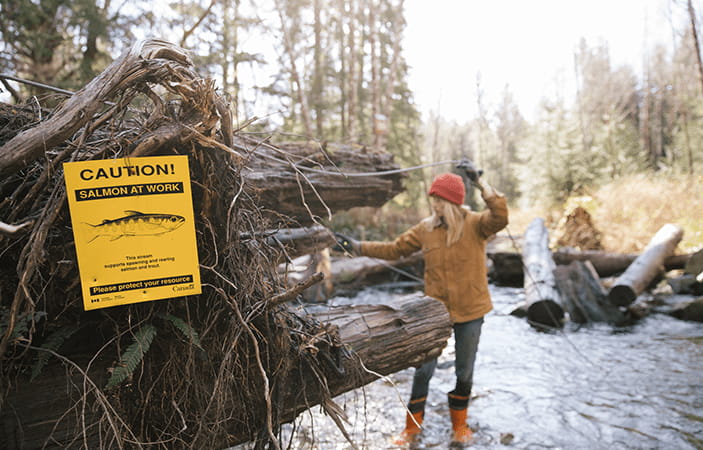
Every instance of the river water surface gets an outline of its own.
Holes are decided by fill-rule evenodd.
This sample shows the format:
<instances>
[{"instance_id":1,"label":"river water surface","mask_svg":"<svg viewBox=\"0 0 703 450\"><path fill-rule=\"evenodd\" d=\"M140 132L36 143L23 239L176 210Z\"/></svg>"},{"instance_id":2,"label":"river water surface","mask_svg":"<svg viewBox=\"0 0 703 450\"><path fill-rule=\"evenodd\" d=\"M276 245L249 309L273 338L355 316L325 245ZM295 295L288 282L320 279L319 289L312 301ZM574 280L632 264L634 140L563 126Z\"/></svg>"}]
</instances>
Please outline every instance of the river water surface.
<instances>
[{"instance_id":1,"label":"river water surface","mask_svg":"<svg viewBox=\"0 0 703 450\"><path fill-rule=\"evenodd\" d=\"M561 331L539 332L522 319L508 315L514 305L522 299L522 289L491 286L494 309L485 319L476 363L472 399L469 408L469 424L474 431L474 449L703 449L703 324L678 320L662 314L651 315L633 326L617 328L603 324L576 327L568 325ZM403 427L413 369L407 369L335 398L350 420L344 425L358 449L392 449L389 439ZM450 431L446 394L454 386L453 341L450 337L430 386L423 433L414 448L449 448ZM302 449L343 449L352 448L331 419L316 407L298 417L291 441L289 424L284 427L285 445ZM371 289L360 293L353 298L339 297L329 300L330 304L357 303L383 303L385 297L397 294Z\"/></svg>"}]
</instances>

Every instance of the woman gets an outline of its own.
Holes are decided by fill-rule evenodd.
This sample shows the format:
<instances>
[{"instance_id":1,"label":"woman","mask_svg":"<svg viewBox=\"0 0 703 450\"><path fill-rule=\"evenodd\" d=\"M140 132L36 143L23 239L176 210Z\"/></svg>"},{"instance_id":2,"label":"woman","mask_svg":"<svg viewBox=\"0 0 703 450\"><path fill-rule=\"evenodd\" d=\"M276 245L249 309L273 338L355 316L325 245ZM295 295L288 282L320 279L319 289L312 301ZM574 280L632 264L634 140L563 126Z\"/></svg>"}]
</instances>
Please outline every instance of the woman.
<instances>
[{"instance_id":1,"label":"woman","mask_svg":"<svg viewBox=\"0 0 703 450\"><path fill-rule=\"evenodd\" d=\"M429 191L433 214L399 236L392 242L358 242L340 235L340 244L361 255L391 260L422 250L425 264L425 294L443 302L447 308L452 321L456 345L456 385L454 390L447 395L453 432L453 442L463 444L469 443L473 433L466 423L467 411L472 385L473 371L483 318L492 308L488 287L485 251L487 240L508 224L508 213L506 199L473 173L472 181L479 189L488 208L481 212L474 212L464 205L465 187L461 177L451 173L444 173L435 178ZM409 444L420 432L429 384L437 363L436 359L425 363L415 370L405 429L394 440L395 445Z\"/></svg>"}]
</instances>

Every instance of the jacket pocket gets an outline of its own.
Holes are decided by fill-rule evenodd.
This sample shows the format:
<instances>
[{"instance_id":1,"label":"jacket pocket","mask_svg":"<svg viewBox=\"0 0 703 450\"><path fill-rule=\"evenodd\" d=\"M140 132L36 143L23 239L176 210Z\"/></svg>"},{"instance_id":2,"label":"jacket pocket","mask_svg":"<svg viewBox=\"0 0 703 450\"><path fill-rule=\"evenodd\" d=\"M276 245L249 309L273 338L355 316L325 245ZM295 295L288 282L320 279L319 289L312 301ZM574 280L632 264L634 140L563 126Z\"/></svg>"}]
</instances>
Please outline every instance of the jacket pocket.
<instances>
[{"instance_id":1,"label":"jacket pocket","mask_svg":"<svg viewBox=\"0 0 703 450\"><path fill-rule=\"evenodd\" d=\"M422 248L423 256L426 270L439 270L441 266L442 262L441 248L436 245L434 246L426 246Z\"/></svg>"}]
</instances>

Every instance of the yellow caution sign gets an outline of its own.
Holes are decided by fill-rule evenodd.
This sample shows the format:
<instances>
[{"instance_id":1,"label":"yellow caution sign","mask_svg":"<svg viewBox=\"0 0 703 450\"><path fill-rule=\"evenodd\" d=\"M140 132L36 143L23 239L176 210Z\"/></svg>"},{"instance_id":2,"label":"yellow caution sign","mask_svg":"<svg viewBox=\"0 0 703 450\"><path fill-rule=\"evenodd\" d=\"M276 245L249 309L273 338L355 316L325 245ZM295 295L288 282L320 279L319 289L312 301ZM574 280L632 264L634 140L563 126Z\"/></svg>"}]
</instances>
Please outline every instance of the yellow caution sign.
<instances>
[{"instance_id":1,"label":"yellow caution sign","mask_svg":"<svg viewBox=\"0 0 703 450\"><path fill-rule=\"evenodd\" d=\"M85 310L202 293L201 288L188 160L188 156L160 156L63 163L64 175L82 287Z\"/></svg>"}]
</instances>

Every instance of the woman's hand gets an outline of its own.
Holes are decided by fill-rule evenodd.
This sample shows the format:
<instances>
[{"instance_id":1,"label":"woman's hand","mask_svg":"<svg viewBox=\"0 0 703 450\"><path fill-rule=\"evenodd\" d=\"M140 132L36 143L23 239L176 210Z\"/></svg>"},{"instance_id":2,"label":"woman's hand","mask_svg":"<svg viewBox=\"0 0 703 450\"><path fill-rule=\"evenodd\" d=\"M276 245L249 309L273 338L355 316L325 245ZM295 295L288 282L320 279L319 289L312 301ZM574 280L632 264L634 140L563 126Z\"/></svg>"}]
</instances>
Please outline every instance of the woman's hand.
<instances>
[{"instance_id":1,"label":"woman's hand","mask_svg":"<svg viewBox=\"0 0 703 450\"><path fill-rule=\"evenodd\" d=\"M342 234L338 233L334 233L337 244L331 249L342 252L346 252L352 255L359 255L361 248L360 242L352 238Z\"/></svg>"}]
</instances>

